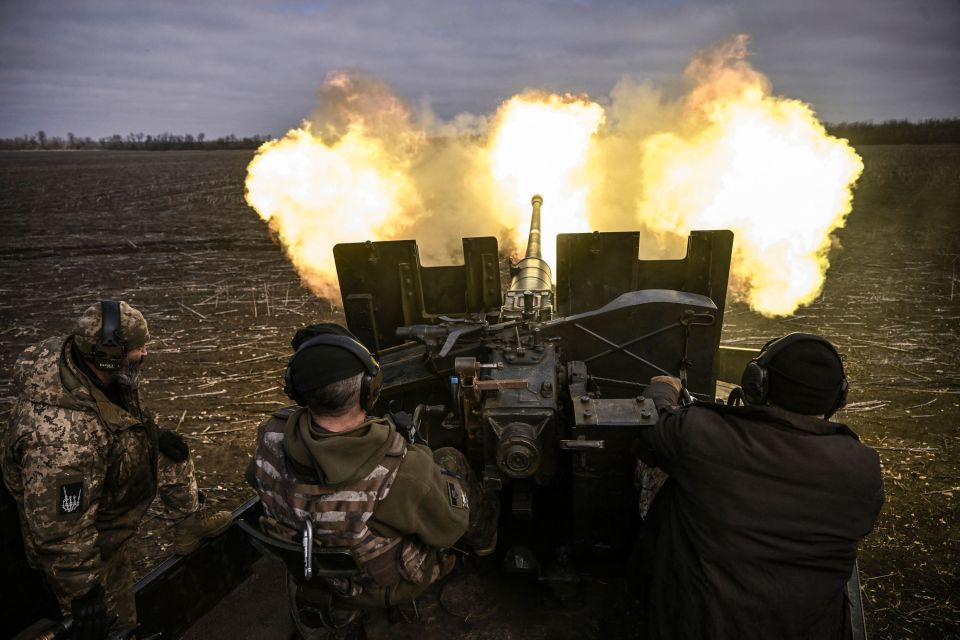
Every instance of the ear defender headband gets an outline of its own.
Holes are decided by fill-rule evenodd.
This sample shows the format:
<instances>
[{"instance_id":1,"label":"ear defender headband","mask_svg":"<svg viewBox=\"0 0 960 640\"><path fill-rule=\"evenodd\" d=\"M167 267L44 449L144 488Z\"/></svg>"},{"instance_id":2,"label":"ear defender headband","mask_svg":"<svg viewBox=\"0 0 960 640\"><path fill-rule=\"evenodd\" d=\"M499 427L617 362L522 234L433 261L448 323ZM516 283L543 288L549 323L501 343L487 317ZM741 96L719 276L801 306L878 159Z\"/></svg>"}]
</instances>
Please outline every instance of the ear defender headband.
<instances>
[{"instance_id":1,"label":"ear defender headband","mask_svg":"<svg viewBox=\"0 0 960 640\"><path fill-rule=\"evenodd\" d=\"M762 405L768 402L769 396L770 374L767 366L776 356L790 346L802 341L810 341L817 342L825 346L834 354L840 366L841 374L841 382L836 394L834 401L824 416L829 419L834 413L845 405L848 392L848 381L843 371L842 359L834 346L827 340L817 335L801 333L791 333L786 336L767 342L762 348L759 356L748 363L742 375L741 386L748 405Z\"/></svg>"},{"instance_id":2,"label":"ear defender headband","mask_svg":"<svg viewBox=\"0 0 960 640\"><path fill-rule=\"evenodd\" d=\"M320 346L328 346L340 348L348 352L358 360L364 368L361 384L359 401L362 408L368 412L372 411L379 396L382 383L382 378L380 365L371 353L358 341L350 337L333 333L316 335L302 343L290 359L286 368L284 376L284 392L295 402L302 407L307 405L303 395L294 385L292 370L294 362L301 353L313 347Z\"/></svg>"},{"instance_id":3,"label":"ear defender headband","mask_svg":"<svg viewBox=\"0 0 960 640\"><path fill-rule=\"evenodd\" d=\"M122 334L120 303L113 300L102 300L101 304L102 328L97 341L93 347L91 358L94 365L102 370L114 371L120 368L128 350L126 341Z\"/></svg>"}]
</instances>

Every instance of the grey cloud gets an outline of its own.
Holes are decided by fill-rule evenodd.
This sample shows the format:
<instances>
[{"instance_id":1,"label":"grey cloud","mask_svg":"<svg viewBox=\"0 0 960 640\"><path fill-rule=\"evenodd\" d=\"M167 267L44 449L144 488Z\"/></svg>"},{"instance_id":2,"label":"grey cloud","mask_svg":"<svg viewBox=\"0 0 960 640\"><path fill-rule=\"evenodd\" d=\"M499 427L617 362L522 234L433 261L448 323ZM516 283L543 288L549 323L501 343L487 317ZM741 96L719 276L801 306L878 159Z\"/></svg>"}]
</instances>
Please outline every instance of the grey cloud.
<instances>
[{"instance_id":1,"label":"grey cloud","mask_svg":"<svg viewBox=\"0 0 960 640\"><path fill-rule=\"evenodd\" d=\"M957 117L960 113L960 22L960 5L954 0L878 0L867 2L848 0L813 0L809 2L765 4L758 1L738 4L740 23L745 31L753 33L757 65L772 78L775 88L793 96L814 102L822 116L830 120L881 120L899 118Z\"/></svg>"},{"instance_id":2,"label":"grey cloud","mask_svg":"<svg viewBox=\"0 0 960 640\"><path fill-rule=\"evenodd\" d=\"M308 114L315 104L315 91L329 71L346 68L362 69L381 77L412 103L428 95L435 112L447 119L460 112L488 113L503 99L528 87L587 93L602 99L625 74L661 82L675 81L693 52L741 30L753 34L756 67L769 76L776 90L814 103L829 120L957 115L960 9L954 0L814 0L810 2L638 2L531 0L523 2L458 0L267 2L258 1L133 3L119 0L23 2L0 2L0 136L37 131L100 136L115 132L204 131L211 135L283 132Z\"/></svg>"}]
</instances>

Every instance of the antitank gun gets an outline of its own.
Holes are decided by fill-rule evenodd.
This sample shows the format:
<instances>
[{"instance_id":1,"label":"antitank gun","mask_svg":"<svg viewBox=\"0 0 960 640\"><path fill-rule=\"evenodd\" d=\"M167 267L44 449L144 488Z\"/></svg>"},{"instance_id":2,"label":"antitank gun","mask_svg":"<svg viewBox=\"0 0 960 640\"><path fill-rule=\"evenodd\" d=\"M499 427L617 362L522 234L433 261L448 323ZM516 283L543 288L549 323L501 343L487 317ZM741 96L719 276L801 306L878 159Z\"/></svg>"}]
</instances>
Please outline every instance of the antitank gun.
<instances>
[{"instance_id":1,"label":"antitank gun","mask_svg":"<svg viewBox=\"0 0 960 640\"><path fill-rule=\"evenodd\" d=\"M640 232L562 234L557 239L556 284L540 252L540 208L544 200L536 196L525 258L512 265L510 283L501 282L500 257L495 237L464 238L462 265L423 267L415 240L339 244L334 250L347 325L380 360L384 379L379 409L408 420L433 447L452 445L464 451L485 487L501 499L498 554L509 569L533 571L559 591L575 581L566 559L591 561L614 558L633 541L638 517L632 445L638 428L654 419L652 404L641 396L652 374L680 376L692 398L713 399L717 379L736 379L722 372L741 370L736 352L719 348L733 235L728 231L693 231L688 238L686 257L675 260L639 260ZM136 599L143 633L176 637L212 608L224 621L243 620L241 613L256 609L246 600L226 596L233 587L268 569L250 535L261 509L253 497L233 510L237 526L186 556L170 556L137 582ZM59 607L37 572L26 565L15 505L0 492L0 530L6 575L3 597L13 615L1 616L4 630L14 634L39 619L58 619ZM280 595L253 590L252 601Z\"/></svg>"},{"instance_id":2,"label":"antitank gun","mask_svg":"<svg viewBox=\"0 0 960 640\"><path fill-rule=\"evenodd\" d=\"M720 342L733 235L727 230L691 232L685 258L674 260L639 260L639 232L561 234L557 239L557 280L553 288L551 268L541 257L540 222L542 198L535 195L526 255L511 267L511 282L503 294L497 242L492 237L463 238L463 265L429 267L421 265L415 240L339 244L333 248L348 328L380 359L384 379L379 408L415 428L432 447L454 446L465 452L485 489L501 496L500 539L506 568L534 570L552 558L551 549L573 550L575 558L618 557L635 535L638 518L632 446L639 428L657 419L653 403L642 395L651 375L677 375L690 397L713 401L718 373L729 364Z\"/></svg>"},{"instance_id":3,"label":"antitank gun","mask_svg":"<svg viewBox=\"0 0 960 640\"><path fill-rule=\"evenodd\" d=\"M733 234L729 231L692 231L682 260L639 260L640 232L560 234L557 239L557 282L540 252L540 197L536 195L525 257L511 267L509 284L502 282L498 246L494 237L464 238L462 265L427 267L421 264L415 240L338 244L334 250L347 325L379 358L384 376L379 409L397 417L401 427L414 428L432 447L455 446L464 451L486 488L501 499L499 553L507 569L536 572L561 598L575 590L577 577L572 567L596 566L597 561L620 560L637 532L638 515L632 444L640 427L652 422L656 412L642 393L651 375L668 374L681 378L689 398L707 401L715 398L718 380L735 381L755 350L720 346ZM142 637L176 637L213 608L214 620L247 620L246 611L262 612L265 597L280 610L287 604L276 590L239 589L237 598L228 592L248 580L261 584L272 563L260 563L262 548L250 541L260 510L258 498L251 498L233 510L237 526L186 556L170 556L136 583L136 595ZM3 597L9 612L0 628L14 633L41 618L58 619L59 607L39 575L25 564L15 506L0 484L0 538L7 575ZM856 568L848 584L853 638L865 638L865 625Z\"/></svg>"}]
</instances>

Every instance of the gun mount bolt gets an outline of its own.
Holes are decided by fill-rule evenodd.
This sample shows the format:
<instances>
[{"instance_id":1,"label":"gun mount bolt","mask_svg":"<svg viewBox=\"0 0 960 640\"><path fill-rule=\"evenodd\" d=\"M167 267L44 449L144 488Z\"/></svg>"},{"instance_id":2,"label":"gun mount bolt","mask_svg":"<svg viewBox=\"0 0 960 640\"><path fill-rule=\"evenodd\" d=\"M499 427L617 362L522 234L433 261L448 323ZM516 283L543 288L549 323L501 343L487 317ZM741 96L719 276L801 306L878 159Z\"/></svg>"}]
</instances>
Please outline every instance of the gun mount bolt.
<instances>
[{"instance_id":1,"label":"gun mount bolt","mask_svg":"<svg viewBox=\"0 0 960 640\"><path fill-rule=\"evenodd\" d=\"M649 418L651 417L651 413L648 409L645 409L641 410L640 414L642 418Z\"/></svg>"},{"instance_id":2,"label":"gun mount bolt","mask_svg":"<svg viewBox=\"0 0 960 640\"><path fill-rule=\"evenodd\" d=\"M580 401L585 404L590 402L590 400L589 396L585 395L583 395L580 397Z\"/></svg>"},{"instance_id":3,"label":"gun mount bolt","mask_svg":"<svg viewBox=\"0 0 960 640\"><path fill-rule=\"evenodd\" d=\"M591 417L593 414L594 413L590 410L588 409L583 412L584 417Z\"/></svg>"}]
</instances>

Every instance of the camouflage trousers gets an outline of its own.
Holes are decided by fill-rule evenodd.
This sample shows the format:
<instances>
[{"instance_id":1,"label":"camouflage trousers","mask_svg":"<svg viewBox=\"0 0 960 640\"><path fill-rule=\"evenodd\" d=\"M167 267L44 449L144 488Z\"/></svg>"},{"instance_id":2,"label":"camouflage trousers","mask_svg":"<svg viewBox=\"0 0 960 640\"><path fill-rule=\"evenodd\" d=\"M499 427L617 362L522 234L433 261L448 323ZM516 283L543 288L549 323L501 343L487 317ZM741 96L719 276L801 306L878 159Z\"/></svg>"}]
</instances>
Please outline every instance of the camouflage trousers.
<instances>
[{"instance_id":1,"label":"camouflage trousers","mask_svg":"<svg viewBox=\"0 0 960 640\"><path fill-rule=\"evenodd\" d=\"M101 577L101 583L104 589L106 607L109 615L117 614L118 618L112 630L118 630L133 627L137 624L137 616L135 594L131 557L131 542L127 540L106 556L102 556L103 566ZM163 517L172 522L178 522L197 510L199 506L198 491L192 458L178 463L161 454L158 463L158 496L162 505ZM65 614L70 613L70 602L61 602L61 607Z\"/></svg>"},{"instance_id":2,"label":"camouflage trousers","mask_svg":"<svg viewBox=\"0 0 960 640\"><path fill-rule=\"evenodd\" d=\"M195 476L195 471L192 457L188 457L185 461L179 462L174 461L160 453L158 464L158 495L164 507L165 515L168 519L178 521L195 512L199 507L199 494Z\"/></svg>"}]
</instances>

